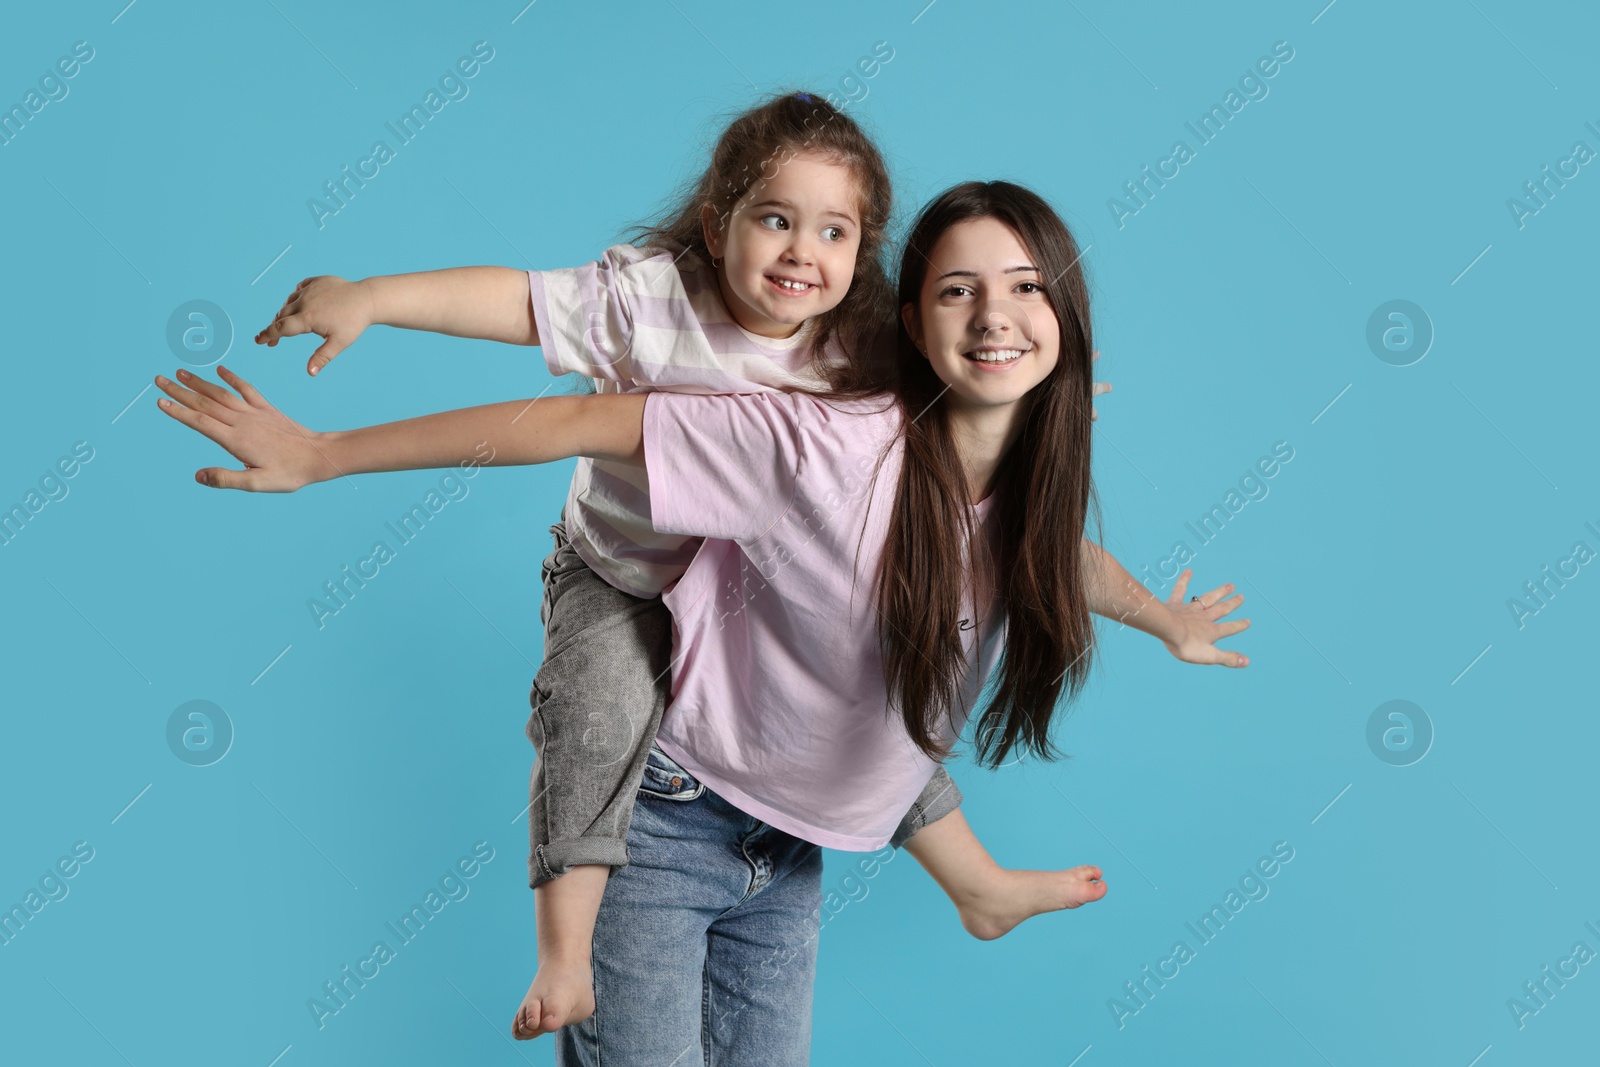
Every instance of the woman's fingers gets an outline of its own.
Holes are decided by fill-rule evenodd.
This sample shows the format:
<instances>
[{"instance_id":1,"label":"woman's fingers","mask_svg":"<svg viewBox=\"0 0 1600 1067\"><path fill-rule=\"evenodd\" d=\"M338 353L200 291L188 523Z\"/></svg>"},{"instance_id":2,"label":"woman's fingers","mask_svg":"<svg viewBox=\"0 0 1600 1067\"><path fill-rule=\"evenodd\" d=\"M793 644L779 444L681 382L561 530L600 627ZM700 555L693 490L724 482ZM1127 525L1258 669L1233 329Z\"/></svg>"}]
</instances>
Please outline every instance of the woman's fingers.
<instances>
[{"instance_id":1,"label":"woman's fingers","mask_svg":"<svg viewBox=\"0 0 1600 1067\"><path fill-rule=\"evenodd\" d=\"M183 386L162 376L155 377L155 384L185 408L190 409L223 425L232 425L232 416L237 411L233 406L217 402L206 395ZM197 380L191 375L188 380L192 383Z\"/></svg>"},{"instance_id":2,"label":"woman's fingers","mask_svg":"<svg viewBox=\"0 0 1600 1067\"><path fill-rule=\"evenodd\" d=\"M240 378L225 367L219 364L216 368L220 376L224 378L240 395L242 399L253 407L276 410L255 388L251 383Z\"/></svg>"},{"instance_id":3,"label":"woman's fingers","mask_svg":"<svg viewBox=\"0 0 1600 1067\"><path fill-rule=\"evenodd\" d=\"M1233 583L1228 583L1200 595L1201 605L1208 610L1214 607L1220 607L1219 603L1226 594L1232 591L1234 587ZM1219 612L1219 614L1225 614L1242 602L1242 593L1233 605Z\"/></svg>"},{"instance_id":4,"label":"woman's fingers","mask_svg":"<svg viewBox=\"0 0 1600 1067\"><path fill-rule=\"evenodd\" d=\"M256 471L249 469L236 471L223 468L206 468L196 472L196 482L214 488L256 491L254 482Z\"/></svg>"},{"instance_id":5,"label":"woman's fingers","mask_svg":"<svg viewBox=\"0 0 1600 1067\"><path fill-rule=\"evenodd\" d=\"M1214 611L1213 617L1219 619L1235 610L1242 604L1244 599L1242 594L1236 594L1229 599L1212 604L1211 607Z\"/></svg>"},{"instance_id":6,"label":"woman's fingers","mask_svg":"<svg viewBox=\"0 0 1600 1067\"><path fill-rule=\"evenodd\" d=\"M225 448L228 448L227 439L231 439L231 427L227 424L191 408L170 399L163 398L157 402L160 409L177 421L204 435Z\"/></svg>"},{"instance_id":7,"label":"woman's fingers","mask_svg":"<svg viewBox=\"0 0 1600 1067\"><path fill-rule=\"evenodd\" d=\"M184 385L223 406L236 410L240 405L240 399L233 393L221 386L204 379L180 367L176 374Z\"/></svg>"},{"instance_id":8,"label":"woman's fingers","mask_svg":"<svg viewBox=\"0 0 1600 1067\"><path fill-rule=\"evenodd\" d=\"M1192 570L1185 569L1174 584L1172 591L1169 595L1168 603L1174 605L1183 603L1188 583L1192 574Z\"/></svg>"}]
</instances>

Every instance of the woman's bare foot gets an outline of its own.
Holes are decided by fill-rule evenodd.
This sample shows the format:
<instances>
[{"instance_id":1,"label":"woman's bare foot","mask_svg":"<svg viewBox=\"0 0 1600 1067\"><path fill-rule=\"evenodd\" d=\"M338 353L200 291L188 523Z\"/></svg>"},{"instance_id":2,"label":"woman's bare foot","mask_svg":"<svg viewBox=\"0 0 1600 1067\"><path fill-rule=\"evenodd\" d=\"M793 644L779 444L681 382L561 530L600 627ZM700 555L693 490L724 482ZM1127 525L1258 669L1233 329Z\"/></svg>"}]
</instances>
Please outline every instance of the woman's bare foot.
<instances>
[{"instance_id":1,"label":"woman's bare foot","mask_svg":"<svg viewBox=\"0 0 1600 1067\"><path fill-rule=\"evenodd\" d=\"M543 961L519 1008L512 1027L514 1037L520 1040L530 1039L554 1031L562 1025L580 1022L594 1014L596 1004L594 995L591 960L584 958L569 963L561 961Z\"/></svg>"},{"instance_id":2,"label":"woman's bare foot","mask_svg":"<svg viewBox=\"0 0 1600 1067\"><path fill-rule=\"evenodd\" d=\"M1075 908L1101 899L1107 892L1101 869L1091 864L1060 871L1012 870L995 867L982 879L981 887L955 900L963 926L975 937L985 941L999 938L1028 918L1045 912Z\"/></svg>"}]
</instances>

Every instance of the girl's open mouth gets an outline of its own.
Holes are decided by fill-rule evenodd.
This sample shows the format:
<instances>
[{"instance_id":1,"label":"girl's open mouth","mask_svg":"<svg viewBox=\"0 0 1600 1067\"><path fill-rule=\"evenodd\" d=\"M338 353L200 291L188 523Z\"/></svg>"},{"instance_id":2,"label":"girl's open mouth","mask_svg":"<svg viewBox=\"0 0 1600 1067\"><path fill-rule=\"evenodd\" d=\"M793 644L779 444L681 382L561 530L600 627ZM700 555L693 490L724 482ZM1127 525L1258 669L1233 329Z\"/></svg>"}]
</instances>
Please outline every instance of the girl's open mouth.
<instances>
[{"instance_id":1,"label":"girl's open mouth","mask_svg":"<svg viewBox=\"0 0 1600 1067\"><path fill-rule=\"evenodd\" d=\"M817 288L816 284L780 276L764 276L766 280L773 289L784 296L799 296L807 294Z\"/></svg>"}]
</instances>

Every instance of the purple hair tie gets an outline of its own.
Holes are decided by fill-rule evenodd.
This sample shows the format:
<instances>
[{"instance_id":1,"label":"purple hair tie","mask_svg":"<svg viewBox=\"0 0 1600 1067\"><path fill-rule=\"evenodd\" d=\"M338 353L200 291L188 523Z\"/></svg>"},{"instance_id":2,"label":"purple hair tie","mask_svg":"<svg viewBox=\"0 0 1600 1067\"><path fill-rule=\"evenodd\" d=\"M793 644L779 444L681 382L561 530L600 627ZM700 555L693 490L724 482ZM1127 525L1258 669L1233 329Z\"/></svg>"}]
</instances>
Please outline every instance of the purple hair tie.
<instances>
[{"instance_id":1,"label":"purple hair tie","mask_svg":"<svg viewBox=\"0 0 1600 1067\"><path fill-rule=\"evenodd\" d=\"M808 104L813 102L813 98L809 93L803 92L796 92L794 95L795 99Z\"/></svg>"}]
</instances>

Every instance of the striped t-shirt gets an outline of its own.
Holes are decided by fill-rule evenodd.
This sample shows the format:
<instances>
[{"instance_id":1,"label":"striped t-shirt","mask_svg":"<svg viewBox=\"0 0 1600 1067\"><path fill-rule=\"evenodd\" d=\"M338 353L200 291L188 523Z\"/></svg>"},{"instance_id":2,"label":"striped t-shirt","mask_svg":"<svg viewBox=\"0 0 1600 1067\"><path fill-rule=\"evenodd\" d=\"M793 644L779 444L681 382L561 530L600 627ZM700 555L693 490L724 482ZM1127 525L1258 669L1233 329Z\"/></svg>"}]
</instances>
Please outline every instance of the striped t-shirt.
<instances>
[{"instance_id":1,"label":"striped t-shirt","mask_svg":"<svg viewBox=\"0 0 1600 1067\"><path fill-rule=\"evenodd\" d=\"M574 372L596 379L596 391L625 393L656 390L701 394L820 390L827 382L818 371L808 325L781 341L752 334L732 319L720 294L714 270L691 252L622 244L607 249L598 261L574 268L529 272L532 305L545 360L552 375ZM579 458L566 506L566 527L574 547L588 565L622 591L650 598L681 577L698 547L700 538L656 532L652 525L648 480L643 467ZM830 343L822 355L825 362L845 358L837 344Z\"/></svg>"}]
</instances>

